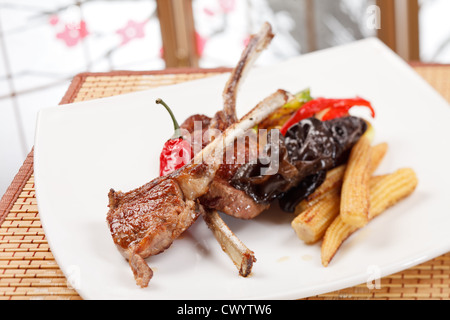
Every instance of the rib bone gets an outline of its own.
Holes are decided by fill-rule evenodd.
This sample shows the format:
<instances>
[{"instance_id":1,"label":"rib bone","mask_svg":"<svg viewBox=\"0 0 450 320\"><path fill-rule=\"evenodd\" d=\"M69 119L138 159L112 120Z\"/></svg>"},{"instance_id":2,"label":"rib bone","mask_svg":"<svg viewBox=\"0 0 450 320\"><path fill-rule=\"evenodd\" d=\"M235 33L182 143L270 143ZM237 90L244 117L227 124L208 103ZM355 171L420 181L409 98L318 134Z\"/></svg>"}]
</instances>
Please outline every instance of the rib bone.
<instances>
[{"instance_id":1,"label":"rib bone","mask_svg":"<svg viewBox=\"0 0 450 320\"><path fill-rule=\"evenodd\" d=\"M251 272L253 264L256 260L254 252L248 249L230 229L215 210L206 210L203 215L204 220L207 224L209 228L213 233L223 250L231 259L239 271L239 274L244 277L247 277Z\"/></svg>"},{"instance_id":2,"label":"rib bone","mask_svg":"<svg viewBox=\"0 0 450 320\"><path fill-rule=\"evenodd\" d=\"M223 110L217 112L211 123L210 128L213 128L223 130L232 124L238 121L236 113L236 104L237 94L249 71L261 53L270 43L273 37L274 37L270 23L264 23L259 32L251 36L247 45L242 53L239 61L236 66L232 71L223 91Z\"/></svg>"}]
</instances>

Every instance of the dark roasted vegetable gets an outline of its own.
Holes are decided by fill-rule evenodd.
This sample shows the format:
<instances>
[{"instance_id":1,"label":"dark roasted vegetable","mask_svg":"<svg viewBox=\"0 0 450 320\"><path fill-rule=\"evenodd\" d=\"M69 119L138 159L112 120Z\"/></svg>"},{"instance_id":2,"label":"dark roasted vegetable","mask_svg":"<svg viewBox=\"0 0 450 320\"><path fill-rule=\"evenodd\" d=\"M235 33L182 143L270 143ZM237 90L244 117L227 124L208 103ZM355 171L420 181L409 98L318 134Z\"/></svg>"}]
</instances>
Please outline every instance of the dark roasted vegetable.
<instances>
[{"instance_id":1,"label":"dark roasted vegetable","mask_svg":"<svg viewBox=\"0 0 450 320\"><path fill-rule=\"evenodd\" d=\"M323 172L329 170L342 163L347 159L349 151L367 129L367 124L363 119L355 117L346 117L323 121L313 118L305 119L290 127L284 136L278 133L278 139L268 139L264 157L260 157L256 163L248 163L241 166L231 180L231 184L236 188L245 192L259 203L267 203L277 199L281 199L282 208L287 211L291 211L296 204L316 189L323 181ZM276 172L270 172L270 168L274 167L273 158L278 160ZM264 173L267 169L270 174Z\"/></svg>"},{"instance_id":2,"label":"dark roasted vegetable","mask_svg":"<svg viewBox=\"0 0 450 320\"><path fill-rule=\"evenodd\" d=\"M326 170L322 170L317 173L306 177L296 186L292 188L284 194L279 198L279 205L282 210L286 212L294 212L297 205L304 199L311 195L325 180L326 176Z\"/></svg>"},{"instance_id":3,"label":"dark roasted vegetable","mask_svg":"<svg viewBox=\"0 0 450 320\"><path fill-rule=\"evenodd\" d=\"M293 125L304 119L317 115L320 112L325 111L325 114L319 119L328 120L348 115L348 111L355 106L364 106L370 109L372 117L375 117L375 112L370 102L364 99L357 97L358 98L342 99L332 99L318 98L307 102L299 109L295 112L289 120L285 122L283 126L280 130L282 134L285 134L288 129Z\"/></svg>"}]
</instances>

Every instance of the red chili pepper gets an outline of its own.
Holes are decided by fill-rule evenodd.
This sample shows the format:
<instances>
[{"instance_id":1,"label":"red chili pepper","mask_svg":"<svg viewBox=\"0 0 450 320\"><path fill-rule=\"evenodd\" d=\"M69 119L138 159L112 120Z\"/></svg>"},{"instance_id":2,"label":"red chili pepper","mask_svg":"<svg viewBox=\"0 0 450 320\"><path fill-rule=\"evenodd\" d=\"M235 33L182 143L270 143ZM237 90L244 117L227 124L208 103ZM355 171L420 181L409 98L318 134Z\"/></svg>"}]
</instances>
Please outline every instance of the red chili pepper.
<instances>
[{"instance_id":1,"label":"red chili pepper","mask_svg":"<svg viewBox=\"0 0 450 320\"><path fill-rule=\"evenodd\" d=\"M328 110L321 118L321 120L324 121L330 120L332 119L346 116L348 114L349 108L347 107L339 107Z\"/></svg>"},{"instance_id":2,"label":"red chili pepper","mask_svg":"<svg viewBox=\"0 0 450 320\"><path fill-rule=\"evenodd\" d=\"M163 100L157 98L156 103L158 104L162 104L166 109L169 113L172 119L174 127L174 135L164 144L163 149L160 155L160 176L166 175L182 167L186 164L189 163L193 155L192 148L189 142L183 138L180 132L180 127L176 119L171 110Z\"/></svg>"},{"instance_id":3,"label":"red chili pepper","mask_svg":"<svg viewBox=\"0 0 450 320\"><path fill-rule=\"evenodd\" d=\"M345 116L352 107L357 106L364 106L369 108L371 112L372 117L375 117L375 112L372 107L370 102L364 99L358 97L353 99L332 99L318 98L305 103L283 126L281 129L281 133L285 135L288 129L293 125L304 119L314 116L317 113L326 109L330 109L325 114L322 119L324 121L339 117Z\"/></svg>"}]
</instances>

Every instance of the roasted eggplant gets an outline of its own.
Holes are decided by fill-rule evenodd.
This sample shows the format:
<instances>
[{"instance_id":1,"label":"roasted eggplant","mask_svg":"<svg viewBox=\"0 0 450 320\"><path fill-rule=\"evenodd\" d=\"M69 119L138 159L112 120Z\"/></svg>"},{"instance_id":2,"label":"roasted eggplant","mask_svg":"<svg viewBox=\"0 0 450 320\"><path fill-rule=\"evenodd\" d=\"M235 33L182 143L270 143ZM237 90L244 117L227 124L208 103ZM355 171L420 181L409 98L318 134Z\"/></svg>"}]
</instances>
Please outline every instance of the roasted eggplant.
<instances>
[{"instance_id":1,"label":"roasted eggplant","mask_svg":"<svg viewBox=\"0 0 450 320\"><path fill-rule=\"evenodd\" d=\"M272 129L268 135L277 135L278 139L268 138L270 142L266 145L264 155L259 157L255 163L246 163L239 168L231 180L231 185L237 189L244 191L258 203L269 203L278 199L282 209L288 212L292 212L297 204L315 190L324 180L326 171L332 169L346 160L351 149L367 129L367 123L361 118L350 116L324 121L314 118L309 118L301 121L291 127L284 136ZM271 167L277 167L275 173L271 172ZM274 164L271 160L278 159L278 163Z\"/></svg>"}]
</instances>

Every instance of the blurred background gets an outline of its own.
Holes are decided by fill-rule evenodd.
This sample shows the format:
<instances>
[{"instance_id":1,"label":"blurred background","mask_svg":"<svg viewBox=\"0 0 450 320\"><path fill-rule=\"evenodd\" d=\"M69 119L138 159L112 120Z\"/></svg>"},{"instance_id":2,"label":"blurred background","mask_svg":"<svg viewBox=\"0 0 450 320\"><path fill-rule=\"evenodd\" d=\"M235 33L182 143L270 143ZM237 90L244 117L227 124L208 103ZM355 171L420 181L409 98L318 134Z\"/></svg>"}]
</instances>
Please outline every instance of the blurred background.
<instances>
[{"instance_id":1,"label":"blurred background","mask_svg":"<svg viewBox=\"0 0 450 320\"><path fill-rule=\"evenodd\" d=\"M450 0L207 0L39 0L0 0L0 196L1 198L33 146L36 115L40 108L58 104L68 87L73 76L82 72L105 72L113 70L156 70L168 68L202 68L233 67L251 33L256 32L264 21L270 21L276 35L269 52L261 57L257 64L269 64L296 56L370 37L378 37L408 62L417 61L428 63L450 63Z\"/></svg>"}]
</instances>

